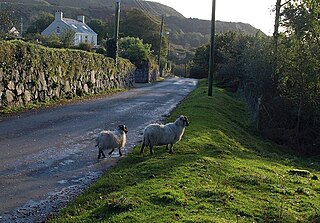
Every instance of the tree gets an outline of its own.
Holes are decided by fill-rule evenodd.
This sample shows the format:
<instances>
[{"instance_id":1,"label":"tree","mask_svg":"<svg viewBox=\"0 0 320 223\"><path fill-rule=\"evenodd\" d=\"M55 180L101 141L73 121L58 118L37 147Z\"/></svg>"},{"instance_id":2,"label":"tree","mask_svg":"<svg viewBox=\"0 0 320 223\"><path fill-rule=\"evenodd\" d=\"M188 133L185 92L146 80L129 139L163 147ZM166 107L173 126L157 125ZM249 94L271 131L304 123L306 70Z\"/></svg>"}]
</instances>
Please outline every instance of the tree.
<instances>
[{"instance_id":1,"label":"tree","mask_svg":"<svg viewBox=\"0 0 320 223\"><path fill-rule=\"evenodd\" d=\"M35 16L32 20L31 25L27 28L26 33L29 34L41 33L43 31L54 21L54 16L50 13L43 12Z\"/></svg>"},{"instance_id":2,"label":"tree","mask_svg":"<svg viewBox=\"0 0 320 223\"><path fill-rule=\"evenodd\" d=\"M151 45L149 44L144 44L142 40L138 38L132 37L124 37L126 38L121 38L119 42L119 50L120 48L119 56L125 58L129 59L130 61L138 67L142 65L143 63L148 62L150 61L152 52L151 49Z\"/></svg>"},{"instance_id":3,"label":"tree","mask_svg":"<svg viewBox=\"0 0 320 223\"><path fill-rule=\"evenodd\" d=\"M100 19L94 19L88 22L88 26L92 28L98 35L98 41L101 45L102 40L109 38L108 37L108 23Z\"/></svg>"},{"instance_id":4,"label":"tree","mask_svg":"<svg viewBox=\"0 0 320 223\"><path fill-rule=\"evenodd\" d=\"M193 61L191 67L190 73L190 77L197 78L204 78L208 76L209 64L209 45L204 45L196 49L195 56L194 54Z\"/></svg>"},{"instance_id":5,"label":"tree","mask_svg":"<svg viewBox=\"0 0 320 223\"><path fill-rule=\"evenodd\" d=\"M59 48L62 46L62 43L60 38L55 33L50 36L45 39L47 40L44 40L48 46L48 47ZM45 35L44 37L46 37Z\"/></svg>"},{"instance_id":6,"label":"tree","mask_svg":"<svg viewBox=\"0 0 320 223\"><path fill-rule=\"evenodd\" d=\"M68 48L69 48L74 45L75 35L75 31L74 31L70 29L66 29L61 33L60 38L63 45L63 47Z\"/></svg>"},{"instance_id":7,"label":"tree","mask_svg":"<svg viewBox=\"0 0 320 223\"><path fill-rule=\"evenodd\" d=\"M121 23L120 28L120 32L124 34L124 36L138 37L138 38L142 39L144 43L151 44L151 49L152 47L153 52L158 52L160 45L159 37L160 29L160 20L152 15L137 9L134 9L127 11ZM162 40L161 57L166 57L168 49L168 37L163 34Z\"/></svg>"},{"instance_id":8,"label":"tree","mask_svg":"<svg viewBox=\"0 0 320 223\"><path fill-rule=\"evenodd\" d=\"M7 33L9 29L13 27L14 25L13 15L14 11L12 9L4 8L1 7L0 10L0 32Z\"/></svg>"}]
</instances>

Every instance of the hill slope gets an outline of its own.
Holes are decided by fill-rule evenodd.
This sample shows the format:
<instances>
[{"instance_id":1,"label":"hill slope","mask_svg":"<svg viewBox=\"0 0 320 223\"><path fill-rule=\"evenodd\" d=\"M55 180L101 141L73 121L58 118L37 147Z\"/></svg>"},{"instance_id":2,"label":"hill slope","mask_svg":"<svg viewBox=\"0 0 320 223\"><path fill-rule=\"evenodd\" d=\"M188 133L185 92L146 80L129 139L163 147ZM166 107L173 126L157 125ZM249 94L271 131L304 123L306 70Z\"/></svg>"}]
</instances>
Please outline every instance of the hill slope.
<instances>
[{"instance_id":1,"label":"hill slope","mask_svg":"<svg viewBox=\"0 0 320 223\"><path fill-rule=\"evenodd\" d=\"M283 151L275 145L262 139L252 130L248 113L243 102L235 95L216 88L213 97L207 97L205 84L203 80L200 85L170 116L169 121L174 120L177 115L184 114L189 118L190 123L181 142L175 145L174 154L168 154L164 146L156 149L153 157L147 151L145 157L138 153L140 148L135 148L133 152L119 162L117 166L108 172L55 218L50 222L200 222L280 222L284 223L301 222L319 222L319 218L320 196L320 166L319 159L308 159Z\"/></svg>"},{"instance_id":2,"label":"hill slope","mask_svg":"<svg viewBox=\"0 0 320 223\"><path fill-rule=\"evenodd\" d=\"M67 17L74 18L78 15L84 15L89 19L104 19L111 20L114 13L115 1L113 0L49 0L0 0L2 8L13 8L15 11L15 16L20 23L20 16L27 27L32 17L42 11L53 13L58 9L62 10ZM181 31L185 33L200 33L204 35L210 33L210 21L196 19L186 18L181 14L172 8L155 2L130 0L126 0L121 2L121 7L123 11L133 8L138 8L144 12L148 12L154 15L156 19L160 20L160 15L166 15L166 24L170 31ZM242 23L234 23L218 21L216 26L217 32L221 32L231 30L238 31L252 35L256 34L259 30L248 24Z\"/></svg>"}]
</instances>

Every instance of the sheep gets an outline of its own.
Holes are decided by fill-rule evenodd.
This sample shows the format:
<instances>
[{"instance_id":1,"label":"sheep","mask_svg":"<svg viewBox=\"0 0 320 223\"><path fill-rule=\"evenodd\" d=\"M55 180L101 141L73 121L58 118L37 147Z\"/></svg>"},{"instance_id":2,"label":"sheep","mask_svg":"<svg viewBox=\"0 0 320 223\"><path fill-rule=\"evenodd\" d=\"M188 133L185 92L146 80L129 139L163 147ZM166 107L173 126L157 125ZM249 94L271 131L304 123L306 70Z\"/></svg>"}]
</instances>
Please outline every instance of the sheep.
<instances>
[{"instance_id":1,"label":"sheep","mask_svg":"<svg viewBox=\"0 0 320 223\"><path fill-rule=\"evenodd\" d=\"M122 156L121 148L125 147L126 141L126 135L128 131L127 127L124 125L119 125L117 130L113 131L105 130L100 132L96 138L96 146L94 147L98 147L99 151L98 158L99 160L101 158L101 154L105 159L105 155L103 151L105 150L112 149L109 153L110 156L114 150L114 149L118 148L119 150L119 155Z\"/></svg>"},{"instance_id":2,"label":"sheep","mask_svg":"<svg viewBox=\"0 0 320 223\"><path fill-rule=\"evenodd\" d=\"M174 123L167 123L166 125L160 124L151 124L145 127L144 131L143 132L143 137L141 151L140 151L143 155L144 151L144 147L148 145L150 149L150 153L154 155L153 146L167 145L166 146L170 153L173 153L173 144L181 140L183 134L186 126L189 126L189 121L187 117L182 115L176 119ZM169 147L170 144L170 149Z\"/></svg>"}]
</instances>

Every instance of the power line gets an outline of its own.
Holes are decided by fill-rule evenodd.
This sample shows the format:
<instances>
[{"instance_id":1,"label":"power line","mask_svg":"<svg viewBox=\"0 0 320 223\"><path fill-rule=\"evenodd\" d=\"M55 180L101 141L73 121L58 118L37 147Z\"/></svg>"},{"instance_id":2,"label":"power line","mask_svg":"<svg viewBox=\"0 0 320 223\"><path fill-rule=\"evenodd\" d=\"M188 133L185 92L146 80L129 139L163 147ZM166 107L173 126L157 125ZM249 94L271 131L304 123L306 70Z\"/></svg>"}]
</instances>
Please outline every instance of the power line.
<instances>
[{"instance_id":1,"label":"power line","mask_svg":"<svg viewBox=\"0 0 320 223\"><path fill-rule=\"evenodd\" d=\"M144 6L142 2L138 0L134 0L137 5L140 9L141 10L142 10L145 15L154 22L159 23L160 23L160 21L150 13L150 11Z\"/></svg>"},{"instance_id":2,"label":"power line","mask_svg":"<svg viewBox=\"0 0 320 223\"><path fill-rule=\"evenodd\" d=\"M153 16L150 12L150 10L149 10L144 6L142 2L138 0L134 0L134 1L138 7L144 14L147 17L152 21L158 24L162 23L161 22L161 21L156 18L158 17Z\"/></svg>"},{"instance_id":3,"label":"power line","mask_svg":"<svg viewBox=\"0 0 320 223\"><path fill-rule=\"evenodd\" d=\"M152 7L148 1L144 1L144 4L145 2L149 9L150 8L157 16L161 17L162 15L162 14L158 12Z\"/></svg>"}]
</instances>

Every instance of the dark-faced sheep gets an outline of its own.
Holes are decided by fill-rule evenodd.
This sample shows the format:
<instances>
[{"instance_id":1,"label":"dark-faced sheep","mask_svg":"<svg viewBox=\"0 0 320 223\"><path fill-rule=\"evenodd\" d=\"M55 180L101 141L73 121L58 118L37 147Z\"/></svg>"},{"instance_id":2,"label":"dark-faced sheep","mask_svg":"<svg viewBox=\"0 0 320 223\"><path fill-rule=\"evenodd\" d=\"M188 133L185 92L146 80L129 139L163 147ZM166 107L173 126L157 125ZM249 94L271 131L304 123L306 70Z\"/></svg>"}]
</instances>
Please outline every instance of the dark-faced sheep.
<instances>
[{"instance_id":1,"label":"dark-faced sheep","mask_svg":"<svg viewBox=\"0 0 320 223\"><path fill-rule=\"evenodd\" d=\"M114 149L118 148L119 150L119 155L122 156L122 154L121 149L125 147L126 141L126 134L128 131L127 127L124 125L119 125L117 130L113 131L105 130L100 132L96 138L96 148L97 146L99 150L98 159L102 158L101 157L101 154L105 159L105 155L103 151L107 150L111 150L109 153L110 156L114 150Z\"/></svg>"},{"instance_id":2,"label":"dark-faced sheep","mask_svg":"<svg viewBox=\"0 0 320 223\"><path fill-rule=\"evenodd\" d=\"M171 154L173 151L173 144L181 140L182 137L185 130L185 127L189 125L189 122L186 116L181 115L172 123L168 123L164 125L162 124L151 124L149 125L144 129L143 136L141 151L141 153L144 153L144 150L145 146L149 146L151 155L152 154L154 154L153 146L157 146L166 145L167 148Z\"/></svg>"}]
</instances>

